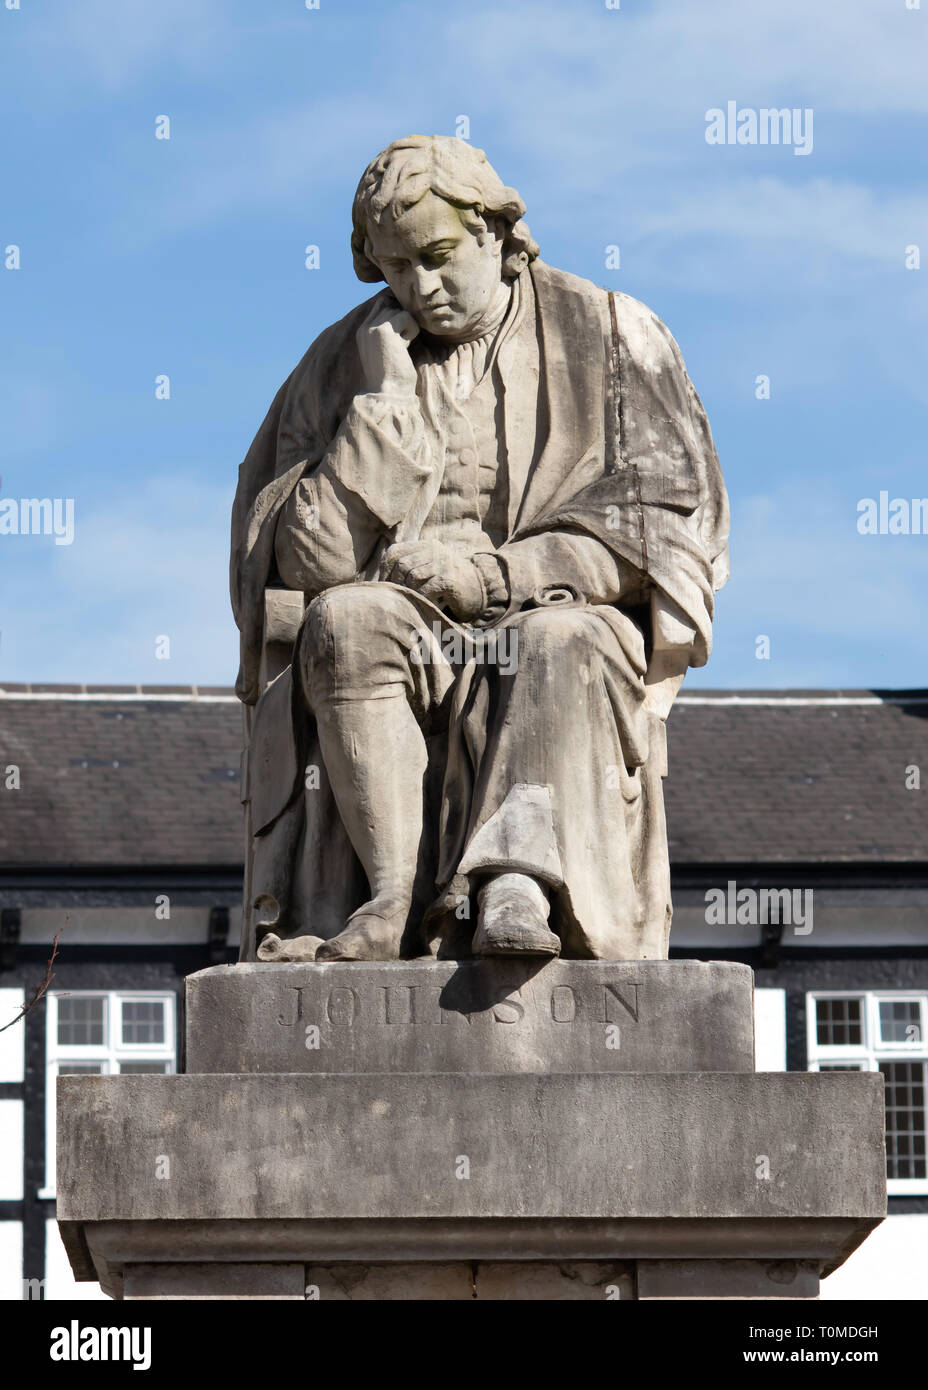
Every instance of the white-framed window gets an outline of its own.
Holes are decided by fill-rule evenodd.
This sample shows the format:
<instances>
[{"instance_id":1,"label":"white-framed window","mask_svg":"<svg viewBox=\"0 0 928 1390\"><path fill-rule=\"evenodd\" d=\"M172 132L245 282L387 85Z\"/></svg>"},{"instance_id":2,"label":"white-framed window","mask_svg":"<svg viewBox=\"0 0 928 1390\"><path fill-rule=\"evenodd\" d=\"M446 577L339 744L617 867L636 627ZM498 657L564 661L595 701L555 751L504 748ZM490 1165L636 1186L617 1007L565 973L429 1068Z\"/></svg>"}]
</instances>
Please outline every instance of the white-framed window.
<instances>
[{"instance_id":1,"label":"white-framed window","mask_svg":"<svg viewBox=\"0 0 928 1390\"><path fill-rule=\"evenodd\" d=\"M928 992L887 990L883 991L817 991L807 996L807 1045L810 1071L879 1071L884 1077L886 1115L887 1189L890 1195L928 1193Z\"/></svg>"},{"instance_id":2,"label":"white-framed window","mask_svg":"<svg viewBox=\"0 0 928 1390\"><path fill-rule=\"evenodd\" d=\"M175 995L171 992L143 991L74 991L48 994L46 1034L46 1181L39 1197L55 1196L56 1136L56 1078L60 1075L164 1074L176 1071L176 1048Z\"/></svg>"}]
</instances>

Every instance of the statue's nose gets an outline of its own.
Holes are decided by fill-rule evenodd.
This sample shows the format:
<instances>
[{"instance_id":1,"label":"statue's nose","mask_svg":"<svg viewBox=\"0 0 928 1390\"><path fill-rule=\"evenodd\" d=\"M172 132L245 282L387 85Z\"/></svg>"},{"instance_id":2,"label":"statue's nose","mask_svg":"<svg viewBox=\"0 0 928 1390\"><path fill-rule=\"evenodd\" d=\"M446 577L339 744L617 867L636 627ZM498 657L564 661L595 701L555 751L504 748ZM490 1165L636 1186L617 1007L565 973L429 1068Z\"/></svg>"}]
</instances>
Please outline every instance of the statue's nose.
<instances>
[{"instance_id":1,"label":"statue's nose","mask_svg":"<svg viewBox=\"0 0 928 1390\"><path fill-rule=\"evenodd\" d=\"M427 302L440 288L440 278L437 270L419 266L414 269L416 288L420 301Z\"/></svg>"}]
</instances>

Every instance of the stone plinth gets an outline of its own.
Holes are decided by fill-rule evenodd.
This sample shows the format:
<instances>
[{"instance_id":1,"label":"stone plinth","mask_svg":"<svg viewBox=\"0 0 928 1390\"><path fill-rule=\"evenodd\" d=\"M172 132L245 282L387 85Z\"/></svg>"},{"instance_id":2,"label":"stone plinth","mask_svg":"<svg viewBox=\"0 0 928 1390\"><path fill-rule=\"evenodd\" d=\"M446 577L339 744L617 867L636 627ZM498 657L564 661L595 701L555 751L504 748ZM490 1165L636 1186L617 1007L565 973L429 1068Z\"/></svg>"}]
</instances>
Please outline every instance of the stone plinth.
<instances>
[{"instance_id":1,"label":"stone plinth","mask_svg":"<svg viewBox=\"0 0 928 1390\"><path fill-rule=\"evenodd\" d=\"M727 964L554 962L532 970L506 962L252 967L204 971L188 981L188 1075L72 1077L58 1079L58 1216L76 1277L98 1280L114 1297L392 1299L815 1297L820 1275L838 1266L885 1215L882 1078L872 1073L751 1073L751 971Z\"/></svg>"},{"instance_id":2,"label":"stone plinth","mask_svg":"<svg viewBox=\"0 0 928 1390\"><path fill-rule=\"evenodd\" d=\"M221 966L201 971L187 980L187 1070L193 1072L432 1073L753 1071L753 974L748 966L718 962L671 962L519 961L499 959L483 961Z\"/></svg>"}]
</instances>

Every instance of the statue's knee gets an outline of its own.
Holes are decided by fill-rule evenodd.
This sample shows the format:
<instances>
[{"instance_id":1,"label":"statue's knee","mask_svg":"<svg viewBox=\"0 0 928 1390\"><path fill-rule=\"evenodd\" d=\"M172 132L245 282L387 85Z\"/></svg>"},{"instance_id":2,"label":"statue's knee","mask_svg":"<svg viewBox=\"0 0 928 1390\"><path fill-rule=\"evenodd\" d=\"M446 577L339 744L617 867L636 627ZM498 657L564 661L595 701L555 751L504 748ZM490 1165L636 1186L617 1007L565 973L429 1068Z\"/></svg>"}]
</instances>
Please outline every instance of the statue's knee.
<instances>
[{"instance_id":1,"label":"statue's knee","mask_svg":"<svg viewBox=\"0 0 928 1390\"><path fill-rule=\"evenodd\" d=\"M339 586L329 589L312 601L308 608L305 622L309 640L317 639L324 641L327 632L339 630L363 620L366 604L362 590L369 587L359 583Z\"/></svg>"},{"instance_id":2,"label":"statue's knee","mask_svg":"<svg viewBox=\"0 0 928 1390\"><path fill-rule=\"evenodd\" d=\"M348 679L364 672L375 657L383 657L401 613L402 597L386 586L359 582L331 588L315 599L307 609L302 640L302 657L305 671L337 665L341 678Z\"/></svg>"},{"instance_id":3,"label":"statue's knee","mask_svg":"<svg viewBox=\"0 0 928 1390\"><path fill-rule=\"evenodd\" d=\"M332 646L332 632L326 600L324 596L314 599L307 608L303 621L299 648L302 664L307 668L330 658Z\"/></svg>"}]
</instances>

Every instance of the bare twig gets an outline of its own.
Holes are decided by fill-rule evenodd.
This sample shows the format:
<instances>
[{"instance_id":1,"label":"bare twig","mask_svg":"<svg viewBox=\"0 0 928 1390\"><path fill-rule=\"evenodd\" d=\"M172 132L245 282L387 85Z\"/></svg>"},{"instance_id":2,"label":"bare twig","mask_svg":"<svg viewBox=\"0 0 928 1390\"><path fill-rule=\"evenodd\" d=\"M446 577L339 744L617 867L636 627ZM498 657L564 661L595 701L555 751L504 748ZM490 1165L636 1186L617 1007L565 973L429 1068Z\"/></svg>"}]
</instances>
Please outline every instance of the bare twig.
<instances>
[{"instance_id":1,"label":"bare twig","mask_svg":"<svg viewBox=\"0 0 928 1390\"><path fill-rule=\"evenodd\" d=\"M45 976L41 983L35 988L31 999L26 1002L18 1014L7 1024L0 1028L0 1033L4 1032L22 1019L40 1000L46 992L51 982L55 977L52 967L58 953L59 939L68 921L66 916L65 922L55 935L53 939L51 954L46 964Z\"/></svg>"}]
</instances>

